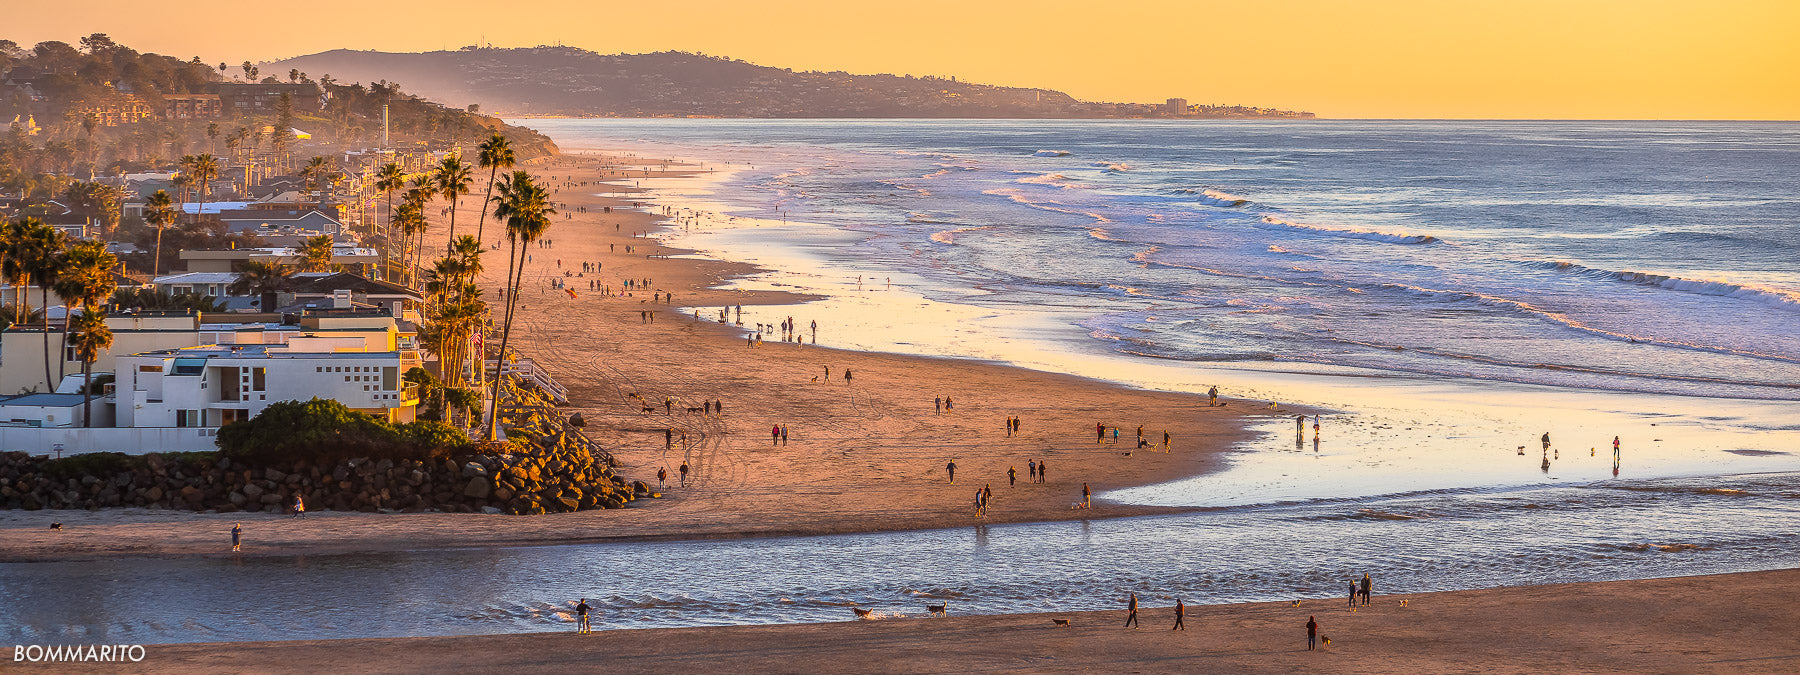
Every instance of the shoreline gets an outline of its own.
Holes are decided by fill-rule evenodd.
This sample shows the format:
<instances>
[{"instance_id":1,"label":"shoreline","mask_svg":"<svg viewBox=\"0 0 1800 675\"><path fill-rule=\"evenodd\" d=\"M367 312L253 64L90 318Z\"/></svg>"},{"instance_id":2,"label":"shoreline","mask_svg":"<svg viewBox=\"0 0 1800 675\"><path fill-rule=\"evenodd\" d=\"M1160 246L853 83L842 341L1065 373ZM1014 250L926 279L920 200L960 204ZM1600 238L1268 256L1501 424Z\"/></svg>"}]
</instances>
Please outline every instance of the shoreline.
<instances>
[{"instance_id":1,"label":"shoreline","mask_svg":"<svg viewBox=\"0 0 1800 675\"><path fill-rule=\"evenodd\" d=\"M1086 482L1095 494L1198 476L1220 468L1219 456L1251 436L1249 406L1208 408L1193 396L973 359L857 351L766 340L760 347L746 347L743 327L695 318L679 308L754 305L802 306L816 295L722 288L731 281L766 271L753 265L709 259L652 238L675 227L652 206L632 209L633 178L694 176L695 170L652 173L645 158L565 154L537 169L568 217L548 230L554 248L530 250L512 342L571 391L565 413L582 413L590 436L614 454L621 476L655 485L658 467L671 475L662 499L641 499L624 509L525 517L441 513L385 514L316 511L303 520L269 515L127 510L0 512L1 562L229 555L219 533L245 521L245 556L262 556L822 535L955 528L986 524L1068 521L1188 512L1197 508L1118 504L1096 499L1091 509L1071 509ZM652 304L645 297L590 294L576 259L602 263L601 279L617 292L620 278L651 278L655 291L675 293L672 303ZM713 399L730 406L721 416L638 410L666 397L692 407ZM1137 424L1155 441L1165 429L1175 436L1169 453L1126 448ZM973 514L970 486L993 485L995 503L984 517ZM1117 445L1092 438L1094 420L1127 428ZM1056 469L1047 484L1030 484L1026 464L1041 458ZM491 295L506 267L491 260L481 278ZM955 411L924 411L938 392L955 398ZM785 442L769 444L766 430L777 423L796 433ZM825 367L854 370L856 381L822 380ZM676 464L692 465L692 487L676 487ZM1022 418L1018 436L1002 433L1004 416ZM552 277L562 277L576 297L548 288ZM434 228L422 246L442 246L445 230ZM945 462L958 463L957 486L948 483ZM464 199L459 226L478 215ZM1021 485L1002 490L1010 466ZM487 243L503 243L489 227Z\"/></svg>"},{"instance_id":2,"label":"shoreline","mask_svg":"<svg viewBox=\"0 0 1800 675\"><path fill-rule=\"evenodd\" d=\"M296 662L323 669L392 672L565 669L572 664L651 661L664 668L733 667L750 671L938 672L979 670L1191 672L1197 669L1243 671L1480 672L1789 672L1800 657L1784 640L1797 612L1789 599L1800 584L1800 569L1625 581L1593 582L1394 595L1376 594L1370 605L1350 611L1340 599L1187 606L1187 632L1172 632L1168 599L1142 596L1141 631L1123 629L1124 610L961 616L925 618L921 608L901 617L829 623L606 630L578 636L572 626L557 632L461 636L148 645L146 659L132 667L148 672L272 672ZM1304 623L1314 616L1330 647L1306 651ZM98 671L107 666L74 665L77 672ZM1055 626L1050 619L1067 619L1069 627Z\"/></svg>"}]
</instances>

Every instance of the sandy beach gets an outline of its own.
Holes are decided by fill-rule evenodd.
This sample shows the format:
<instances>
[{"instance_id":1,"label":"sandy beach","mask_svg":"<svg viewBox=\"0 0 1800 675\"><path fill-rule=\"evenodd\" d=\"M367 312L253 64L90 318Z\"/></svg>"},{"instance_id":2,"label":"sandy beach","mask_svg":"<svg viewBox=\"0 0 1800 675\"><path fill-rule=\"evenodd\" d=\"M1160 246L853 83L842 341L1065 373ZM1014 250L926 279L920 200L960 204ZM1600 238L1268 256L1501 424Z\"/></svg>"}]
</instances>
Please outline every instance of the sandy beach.
<instances>
[{"instance_id":1,"label":"sandy beach","mask_svg":"<svg viewBox=\"0 0 1800 675\"><path fill-rule=\"evenodd\" d=\"M1109 383L980 362L829 349L831 316L818 316L822 345L783 343L773 334L760 347L747 347L741 328L711 320L724 305L788 304L804 296L718 289L728 277L756 272L748 266L694 258L638 235L662 227L657 205L633 209L629 197L599 196L601 179L622 184L649 172L601 168L594 157L567 156L532 169L553 187L561 212L546 236L551 246L530 250L512 342L571 391L569 411L584 415L589 435L614 453L622 476L655 485L658 468L670 476L661 498L639 500L626 509L525 518L471 514L381 514L314 511L304 520L261 514L208 514L141 510L0 512L0 561L37 561L117 555L224 555L232 522L245 522L246 555L283 555L479 546L545 545L618 540L805 535L1143 515L1170 509L1094 502L1091 509L1075 509L1085 482L1094 493L1197 475L1218 465L1220 453L1245 436L1241 423L1251 404L1211 407L1194 395L1137 390ZM590 278L618 289L623 279L649 279L649 289L624 297L587 291ZM506 256L489 252L483 283L497 299ZM474 231L479 194L461 200L458 233ZM582 261L601 263L602 272L564 278L577 297L549 288L552 277L581 274ZM1172 435L1170 451L1132 450L1138 425L1153 445ZM985 517L973 513L974 492L990 485L994 497ZM1122 427L1119 442L1096 443L1095 424ZM441 247L449 230L439 221L426 239L427 252ZM1048 464L1048 481L1034 485L1027 474L1031 460ZM707 400L723 403L723 415L688 413ZM770 429L787 426L786 442L771 443ZM1006 418L1020 417L1020 434L1006 433ZM652 303L650 293L673 293L673 303ZM703 321L679 311L682 306L702 307ZM692 468L687 486L680 486L678 466ZM934 409L940 396L955 402L951 411ZM959 470L952 485L945 466L954 460ZM490 222L484 239L503 243Z\"/></svg>"},{"instance_id":2,"label":"sandy beach","mask_svg":"<svg viewBox=\"0 0 1800 675\"><path fill-rule=\"evenodd\" d=\"M987 671L1075 672L1615 672L1699 673L1793 672L1800 654L1788 641L1800 571L1783 570L1709 576L1382 596L1353 612L1339 599L1188 607L1184 632L1172 632L1172 610L1148 601L1140 612L1142 630L1123 630L1124 611L929 618L922 615L825 624L607 631L453 637L163 645L148 645L144 662L129 665L135 672L286 672L303 663L310 671L443 672L547 671L625 665L671 671L804 672L960 672ZM1307 652L1304 625L1315 616L1330 647ZM117 666L57 667L62 672L112 672ZM1069 619L1070 627L1054 626L1052 618Z\"/></svg>"}]
</instances>

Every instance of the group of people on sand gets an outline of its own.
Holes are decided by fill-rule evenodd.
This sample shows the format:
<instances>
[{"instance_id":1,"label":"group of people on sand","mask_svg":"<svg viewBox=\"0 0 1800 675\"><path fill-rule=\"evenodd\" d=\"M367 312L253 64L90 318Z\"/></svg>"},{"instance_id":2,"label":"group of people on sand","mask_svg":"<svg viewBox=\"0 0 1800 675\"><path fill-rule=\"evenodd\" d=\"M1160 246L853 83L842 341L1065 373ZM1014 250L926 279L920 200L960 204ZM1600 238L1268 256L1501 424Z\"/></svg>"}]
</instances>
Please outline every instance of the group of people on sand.
<instances>
[{"instance_id":1,"label":"group of people on sand","mask_svg":"<svg viewBox=\"0 0 1800 675\"><path fill-rule=\"evenodd\" d=\"M1135 629L1141 628L1138 618L1139 608L1139 601L1134 591L1128 596L1128 614L1125 627ZM1185 606L1182 599L1178 598L1174 607L1174 620L1171 630L1185 631Z\"/></svg>"},{"instance_id":2,"label":"group of people on sand","mask_svg":"<svg viewBox=\"0 0 1800 675\"><path fill-rule=\"evenodd\" d=\"M679 472L680 485L685 486L686 481L690 471L690 465L684 460L680 465L678 470ZM667 471L666 467L659 467L657 474L657 478L659 483L659 488L666 486L667 475Z\"/></svg>"},{"instance_id":3,"label":"group of people on sand","mask_svg":"<svg viewBox=\"0 0 1800 675\"><path fill-rule=\"evenodd\" d=\"M1114 444L1119 443L1120 429L1116 426L1108 426L1103 421L1095 424L1096 443L1107 443L1109 433ZM1146 436L1143 425L1139 425L1136 429L1136 438L1134 449L1155 448L1159 445ZM1165 452L1169 452L1172 444L1172 435L1164 429L1159 447Z\"/></svg>"}]
</instances>

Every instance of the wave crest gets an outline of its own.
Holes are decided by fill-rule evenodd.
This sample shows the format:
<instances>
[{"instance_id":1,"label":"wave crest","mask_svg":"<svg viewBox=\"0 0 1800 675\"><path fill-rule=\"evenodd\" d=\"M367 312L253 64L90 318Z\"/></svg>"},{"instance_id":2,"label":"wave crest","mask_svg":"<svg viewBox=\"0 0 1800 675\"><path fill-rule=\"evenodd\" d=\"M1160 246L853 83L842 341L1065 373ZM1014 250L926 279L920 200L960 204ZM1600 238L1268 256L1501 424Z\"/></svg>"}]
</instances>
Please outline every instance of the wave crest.
<instances>
[{"instance_id":1,"label":"wave crest","mask_svg":"<svg viewBox=\"0 0 1800 675\"><path fill-rule=\"evenodd\" d=\"M1800 310L1800 292L1791 291L1762 285L1715 279L1695 279L1648 272L1608 270L1590 267L1567 261L1535 261L1531 266L1593 278L1661 288L1670 290L1719 297L1727 297L1748 300L1784 309Z\"/></svg>"},{"instance_id":2,"label":"wave crest","mask_svg":"<svg viewBox=\"0 0 1800 675\"><path fill-rule=\"evenodd\" d=\"M1260 222L1264 224L1311 233L1389 243L1408 244L1430 244L1442 242L1439 238L1429 235L1418 235L1402 232L1386 232L1371 230L1331 228L1304 224L1286 220L1272 216L1264 216Z\"/></svg>"}]
</instances>

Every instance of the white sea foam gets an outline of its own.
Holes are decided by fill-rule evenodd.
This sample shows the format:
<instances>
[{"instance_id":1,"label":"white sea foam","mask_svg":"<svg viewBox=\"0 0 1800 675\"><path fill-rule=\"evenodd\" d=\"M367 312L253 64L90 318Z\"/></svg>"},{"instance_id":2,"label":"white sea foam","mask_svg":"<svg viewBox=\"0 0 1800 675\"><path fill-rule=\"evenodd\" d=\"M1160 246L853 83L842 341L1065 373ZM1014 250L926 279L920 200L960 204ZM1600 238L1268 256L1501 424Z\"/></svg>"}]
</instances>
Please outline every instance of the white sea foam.
<instances>
[{"instance_id":1,"label":"white sea foam","mask_svg":"<svg viewBox=\"0 0 1800 675\"><path fill-rule=\"evenodd\" d=\"M1205 189L1200 192L1199 201L1204 204L1229 208L1243 207L1251 204L1250 200L1226 193L1210 189Z\"/></svg>"},{"instance_id":2,"label":"white sea foam","mask_svg":"<svg viewBox=\"0 0 1800 675\"><path fill-rule=\"evenodd\" d=\"M930 240L947 245L956 245L955 239L957 235L964 233L977 231L992 230L993 226L972 226L937 232L930 235Z\"/></svg>"},{"instance_id":3,"label":"white sea foam","mask_svg":"<svg viewBox=\"0 0 1800 675\"><path fill-rule=\"evenodd\" d=\"M1800 310L1800 292L1751 283L1717 279L1695 279L1649 272L1610 270L1590 267L1567 261L1534 261L1531 266L1555 270L1591 278L1616 281L1702 295L1748 300L1783 309Z\"/></svg>"},{"instance_id":4,"label":"white sea foam","mask_svg":"<svg viewBox=\"0 0 1800 675\"><path fill-rule=\"evenodd\" d=\"M1311 233L1389 243L1408 244L1429 244L1441 242L1437 237L1429 235L1417 235L1404 232L1387 232L1370 230L1334 228L1303 224L1271 216L1265 216L1260 220L1262 224Z\"/></svg>"},{"instance_id":5,"label":"white sea foam","mask_svg":"<svg viewBox=\"0 0 1800 675\"><path fill-rule=\"evenodd\" d=\"M1059 157L1068 156L1072 153L1062 150L1040 149L1035 152L1033 156L1044 157Z\"/></svg>"}]
</instances>

